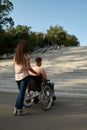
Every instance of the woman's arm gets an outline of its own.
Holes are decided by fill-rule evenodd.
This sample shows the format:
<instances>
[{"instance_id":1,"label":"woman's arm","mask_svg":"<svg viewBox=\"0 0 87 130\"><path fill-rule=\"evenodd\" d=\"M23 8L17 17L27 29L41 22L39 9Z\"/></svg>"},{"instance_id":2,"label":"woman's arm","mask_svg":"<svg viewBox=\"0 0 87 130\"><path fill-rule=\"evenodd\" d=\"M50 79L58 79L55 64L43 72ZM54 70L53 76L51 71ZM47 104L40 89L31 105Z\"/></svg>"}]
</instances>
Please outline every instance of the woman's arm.
<instances>
[{"instance_id":1,"label":"woman's arm","mask_svg":"<svg viewBox=\"0 0 87 130\"><path fill-rule=\"evenodd\" d=\"M32 68L30 64L30 58L28 58L27 60L26 58L26 63L28 70L37 75L37 72L34 70Z\"/></svg>"}]
</instances>

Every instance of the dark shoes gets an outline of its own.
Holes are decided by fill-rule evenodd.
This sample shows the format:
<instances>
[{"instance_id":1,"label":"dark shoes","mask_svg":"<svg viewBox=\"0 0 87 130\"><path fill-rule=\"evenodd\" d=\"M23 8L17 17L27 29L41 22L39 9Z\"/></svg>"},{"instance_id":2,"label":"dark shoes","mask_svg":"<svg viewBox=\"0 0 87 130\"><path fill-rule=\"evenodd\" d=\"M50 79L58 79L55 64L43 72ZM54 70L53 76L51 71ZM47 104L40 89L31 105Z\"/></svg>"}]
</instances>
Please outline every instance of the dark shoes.
<instances>
[{"instance_id":1,"label":"dark shoes","mask_svg":"<svg viewBox=\"0 0 87 130\"><path fill-rule=\"evenodd\" d=\"M54 95L53 97L53 101L56 100L56 96Z\"/></svg>"}]
</instances>

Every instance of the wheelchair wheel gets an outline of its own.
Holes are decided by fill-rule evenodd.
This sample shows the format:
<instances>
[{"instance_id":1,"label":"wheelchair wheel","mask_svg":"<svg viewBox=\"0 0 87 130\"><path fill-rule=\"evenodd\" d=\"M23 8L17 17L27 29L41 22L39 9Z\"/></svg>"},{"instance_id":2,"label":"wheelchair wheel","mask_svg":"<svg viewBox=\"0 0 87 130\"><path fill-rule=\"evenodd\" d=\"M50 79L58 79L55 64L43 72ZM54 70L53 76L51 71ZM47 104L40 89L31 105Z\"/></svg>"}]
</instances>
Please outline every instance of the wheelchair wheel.
<instances>
[{"instance_id":1,"label":"wheelchair wheel","mask_svg":"<svg viewBox=\"0 0 87 130\"><path fill-rule=\"evenodd\" d=\"M23 105L27 108L31 106L34 100L34 98L30 98L29 92L26 92L24 100L24 104Z\"/></svg>"},{"instance_id":2,"label":"wheelchair wheel","mask_svg":"<svg viewBox=\"0 0 87 130\"><path fill-rule=\"evenodd\" d=\"M51 106L53 102L52 93L52 89L47 85L46 84L42 90L41 89L40 99L40 103L41 109L45 111L51 108Z\"/></svg>"}]
</instances>

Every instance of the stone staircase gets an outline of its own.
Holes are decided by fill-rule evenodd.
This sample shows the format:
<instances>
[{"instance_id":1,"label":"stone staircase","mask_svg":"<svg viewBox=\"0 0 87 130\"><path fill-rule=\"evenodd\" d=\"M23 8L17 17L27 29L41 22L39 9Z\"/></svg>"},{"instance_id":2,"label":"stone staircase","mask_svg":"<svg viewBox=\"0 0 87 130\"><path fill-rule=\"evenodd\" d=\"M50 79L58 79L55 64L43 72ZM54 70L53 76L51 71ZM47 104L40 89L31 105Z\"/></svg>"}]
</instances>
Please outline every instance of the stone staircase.
<instances>
[{"instance_id":1,"label":"stone staircase","mask_svg":"<svg viewBox=\"0 0 87 130\"><path fill-rule=\"evenodd\" d=\"M48 74L48 78L55 83L55 88L57 96L76 97L82 97L86 98L87 96L87 47L67 47L69 48L64 48L60 50L52 50L44 54L36 54L39 55L43 58L43 66L46 70Z\"/></svg>"},{"instance_id":2,"label":"stone staircase","mask_svg":"<svg viewBox=\"0 0 87 130\"><path fill-rule=\"evenodd\" d=\"M33 67L34 62L34 58L37 56L41 56L43 60L43 66L47 72L48 76L48 79L55 83L55 87L56 95L60 97L60 96L65 97L70 97L77 98L75 97L87 98L87 47L66 47L68 48L63 48L60 50L50 50L44 53L40 53L32 54L31 57L31 62ZM0 75L0 91L6 91L17 92L17 89L16 84L14 80L14 73L12 64L11 62L11 67L7 66L7 67L3 73L3 75Z\"/></svg>"}]
</instances>

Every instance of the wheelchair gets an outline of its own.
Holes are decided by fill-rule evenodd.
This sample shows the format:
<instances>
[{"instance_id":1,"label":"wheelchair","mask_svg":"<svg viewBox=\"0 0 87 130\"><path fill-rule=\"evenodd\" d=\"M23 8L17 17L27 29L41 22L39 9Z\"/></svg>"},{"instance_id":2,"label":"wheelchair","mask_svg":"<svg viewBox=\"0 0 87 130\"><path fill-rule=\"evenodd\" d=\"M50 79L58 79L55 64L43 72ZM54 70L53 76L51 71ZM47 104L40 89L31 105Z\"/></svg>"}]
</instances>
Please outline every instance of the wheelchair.
<instances>
[{"instance_id":1,"label":"wheelchair","mask_svg":"<svg viewBox=\"0 0 87 130\"><path fill-rule=\"evenodd\" d=\"M50 80L45 80L47 81L42 82L42 77L41 75L39 76L30 76L29 84L25 94L24 102L24 106L28 108L29 107L34 103L35 104L39 104L41 109L45 111L50 109L54 101L53 99L53 95L52 91L53 91L50 85Z\"/></svg>"}]
</instances>

